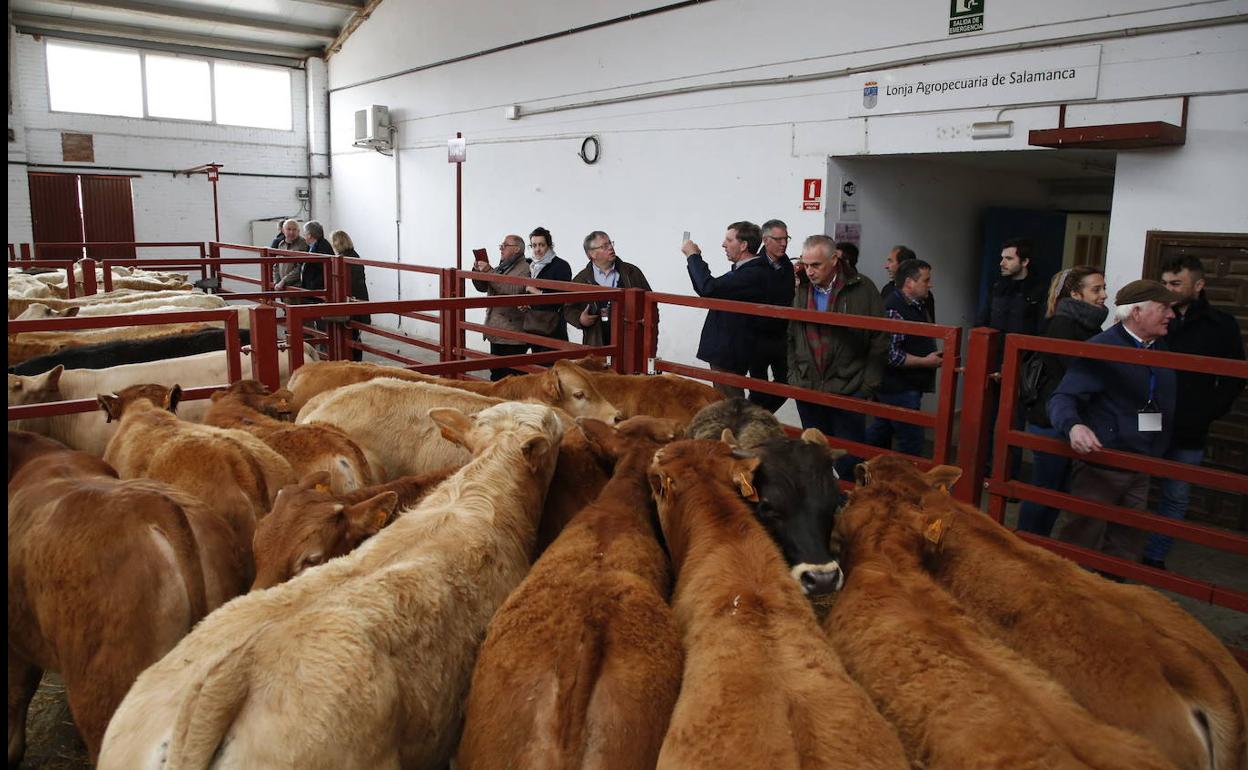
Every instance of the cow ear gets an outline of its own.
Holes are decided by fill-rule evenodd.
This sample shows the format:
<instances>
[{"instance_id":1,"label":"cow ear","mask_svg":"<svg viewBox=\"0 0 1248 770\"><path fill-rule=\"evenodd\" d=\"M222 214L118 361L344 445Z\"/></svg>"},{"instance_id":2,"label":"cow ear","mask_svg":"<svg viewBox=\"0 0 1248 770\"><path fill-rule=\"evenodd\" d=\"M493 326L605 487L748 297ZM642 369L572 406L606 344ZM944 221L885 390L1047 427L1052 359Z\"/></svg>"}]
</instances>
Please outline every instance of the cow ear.
<instances>
[{"instance_id":1,"label":"cow ear","mask_svg":"<svg viewBox=\"0 0 1248 770\"><path fill-rule=\"evenodd\" d=\"M955 466L945 465L938 465L926 472L925 477L934 489L948 493L952 487L960 478L963 472L961 468Z\"/></svg>"},{"instance_id":2,"label":"cow ear","mask_svg":"<svg viewBox=\"0 0 1248 770\"><path fill-rule=\"evenodd\" d=\"M471 419L455 408L440 407L429 410L428 416L439 428L442 435L446 440L468 449L467 436L473 426Z\"/></svg>"},{"instance_id":3,"label":"cow ear","mask_svg":"<svg viewBox=\"0 0 1248 770\"><path fill-rule=\"evenodd\" d=\"M742 497L751 502L758 502L759 498L757 491L753 484L754 474L760 462L759 458L755 457L735 461L732 473L732 478Z\"/></svg>"},{"instance_id":4,"label":"cow ear","mask_svg":"<svg viewBox=\"0 0 1248 770\"><path fill-rule=\"evenodd\" d=\"M927 521L923 528L924 547L926 551L934 553L939 551L949 528L949 519L942 517L936 517Z\"/></svg>"},{"instance_id":5,"label":"cow ear","mask_svg":"<svg viewBox=\"0 0 1248 770\"><path fill-rule=\"evenodd\" d=\"M800 435L801 440L805 442L820 445L826 445L827 441L826 437L818 428L807 428Z\"/></svg>"},{"instance_id":6,"label":"cow ear","mask_svg":"<svg viewBox=\"0 0 1248 770\"><path fill-rule=\"evenodd\" d=\"M598 419L580 417L575 419L575 424L584 436L593 451L609 458L613 458L617 455L618 447L618 439L614 429Z\"/></svg>"},{"instance_id":7,"label":"cow ear","mask_svg":"<svg viewBox=\"0 0 1248 770\"><path fill-rule=\"evenodd\" d=\"M739 448L739 443L731 428L725 427L721 433L720 441L735 449Z\"/></svg>"},{"instance_id":8,"label":"cow ear","mask_svg":"<svg viewBox=\"0 0 1248 770\"><path fill-rule=\"evenodd\" d=\"M106 422L110 423L115 419L120 420L122 409L122 403L120 398L115 394L99 394L97 397L97 402L106 415Z\"/></svg>"},{"instance_id":9,"label":"cow ear","mask_svg":"<svg viewBox=\"0 0 1248 770\"><path fill-rule=\"evenodd\" d=\"M854 467L855 484L860 487L864 487L870 485L870 473L868 464L864 462L859 462Z\"/></svg>"},{"instance_id":10,"label":"cow ear","mask_svg":"<svg viewBox=\"0 0 1248 770\"><path fill-rule=\"evenodd\" d=\"M79 306L73 306L63 311L61 314L62 317L77 317L81 309Z\"/></svg>"},{"instance_id":11,"label":"cow ear","mask_svg":"<svg viewBox=\"0 0 1248 770\"><path fill-rule=\"evenodd\" d=\"M304 490L310 490L314 489L319 492L328 493L330 490L330 481L331 477L329 471L325 470L319 470L307 475L299 481L299 487Z\"/></svg>"},{"instance_id":12,"label":"cow ear","mask_svg":"<svg viewBox=\"0 0 1248 770\"><path fill-rule=\"evenodd\" d=\"M230 391L226 390L216 390L211 394L210 399L214 403L219 401L223 398L228 395Z\"/></svg>"},{"instance_id":13,"label":"cow ear","mask_svg":"<svg viewBox=\"0 0 1248 770\"><path fill-rule=\"evenodd\" d=\"M550 450L551 446L549 439L545 436L535 436L527 441L522 448L527 463L531 472L537 473L541 464L544 455Z\"/></svg>"},{"instance_id":14,"label":"cow ear","mask_svg":"<svg viewBox=\"0 0 1248 770\"><path fill-rule=\"evenodd\" d=\"M178 384L174 384L167 393L163 404L163 408L172 413L176 414L176 410L181 400L182 390Z\"/></svg>"},{"instance_id":15,"label":"cow ear","mask_svg":"<svg viewBox=\"0 0 1248 770\"><path fill-rule=\"evenodd\" d=\"M354 546L380 531L394 513L398 502L398 495L392 491L387 491L345 508L341 514L347 523L347 538Z\"/></svg>"},{"instance_id":16,"label":"cow ear","mask_svg":"<svg viewBox=\"0 0 1248 770\"><path fill-rule=\"evenodd\" d=\"M556 369L550 369L545 375L546 381L544 385L546 391L553 403L562 399L563 391L563 384L560 378L560 372Z\"/></svg>"},{"instance_id":17,"label":"cow ear","mask_svg":"<svg viewBox=\"0 0 1248 770\"><path fill-rule=\"evenodd\" d=\"M42 384L42 388L50 389L59 388L59 382L66 367L58 364L46 374Z\"/></svg>"}]
</instances>

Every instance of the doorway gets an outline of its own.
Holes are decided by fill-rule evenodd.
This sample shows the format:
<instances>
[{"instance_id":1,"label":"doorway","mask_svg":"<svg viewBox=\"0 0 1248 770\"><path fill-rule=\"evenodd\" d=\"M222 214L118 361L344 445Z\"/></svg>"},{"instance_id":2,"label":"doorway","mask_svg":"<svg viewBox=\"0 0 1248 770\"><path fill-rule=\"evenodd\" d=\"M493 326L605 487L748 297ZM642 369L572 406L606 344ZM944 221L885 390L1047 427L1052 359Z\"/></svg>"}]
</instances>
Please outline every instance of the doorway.
<instances>
[{"instance_id":1,"label":"doorway","mask_svg":"<svg viewBox=\"0 0 1248 770\"><path fill-rule=\"evenodd\" d=\"M35 243L133 242L135 238L131 178L127 176L68 174L29 172L29 179L33 236ZM84 256L95 259L112 258L135 258L134 246L92 246L85 248L62 247L42 250L40 256L57 259L77 259Z\"/></svg>"}]
</instances>

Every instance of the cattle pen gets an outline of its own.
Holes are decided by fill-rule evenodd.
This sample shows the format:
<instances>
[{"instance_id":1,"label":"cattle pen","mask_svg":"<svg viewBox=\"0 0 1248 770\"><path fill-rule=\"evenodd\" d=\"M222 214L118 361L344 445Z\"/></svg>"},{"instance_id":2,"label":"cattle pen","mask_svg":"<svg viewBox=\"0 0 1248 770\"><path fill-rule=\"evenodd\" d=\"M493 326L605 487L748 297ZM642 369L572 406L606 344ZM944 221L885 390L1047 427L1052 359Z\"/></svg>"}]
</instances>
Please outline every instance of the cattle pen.
<instances>
[{"instance_id":1,"label":"cattle pen","mask_svg":"<svg viewBox=\"0 0 1248 770\"><path fill-rule=\"evenodd\" d=\"M345 360L358 350L420 372L457 377L495 366L534 371L557 360L601 356L620 374L671 374L773 394L917 425L934 432L931 456L908 458L921 467L956 463L965 470L965 480L953 491L960 500L985 507L1002 524L1008 500L1032 500L1183 539L1241 557L1248 556L1248 536L1209 526L1166 519L1155 514L1094 504L1027 484L1010 476L1009 454L1027 449L1071 456L1068 445L1024 433L1009 417L1014 414L1020 355L1025 351L1044 351L1248 378L1248 363L1150 351L1107 350L1100 346L1011 334L1005 342L996 331L850 316L669 294L507 276L404 262L314 255L223 242L10 244L10 268L64 269L70 297L110 291L113 267L189 269L200 274L200 287L229 301L249 300L250 346L240 343L238 314L232 309L9 322L9 334L195 321L223 322L226 330L230 382L249 376L276 389L281 354L293 372L305 362L304 343L319 349L322 359ZM939 369L934 411L905 409L716 371L660 357L660 307L724 311L887 333L920 334L941 341L945 354ZM528 304L527 295L472 296L467 289L471 279L546 289L544 305L610 301L615 311L608 345L590 346L523 333L490 331L515 342L546 347L546 351L497 357L469 347L466 333L486 331L482 324L467 320L466 311ZM1236 587L1167 572L1021 532L1020 536L1089 567L1241 613L1248 613L1248 594ZM1248 473L1194 467L1132 454L1106 451L1088 457L1105 464L1248 495ZM436 297L363 302L349 298L349 270L353 265L417 276L436 283ZM325 289L274 289L269 266L296 258L325 265ZM9 407L9 421L94 410L93 400ZM436 335L419 335L352 319L365 314L389 315L436 327ZM355 338L362 332L424 351L425 361ZM883 452L877 447L830 438L829 443L865 459ZM192 251L193 257L129 257L141 248L159 252L173 247ZM189 390L186 398L205 398L228 383ZM49 257L54 248L100 258ZM245 373L240 354L250 352L250 371ZM102 247L128 254L123 257L104 256ZM991 447L993 473L985 472ZM1247 667L1248 654L1234 650ZM990 407L999 392L995 415Z\"/></svg>"}]
</instances>

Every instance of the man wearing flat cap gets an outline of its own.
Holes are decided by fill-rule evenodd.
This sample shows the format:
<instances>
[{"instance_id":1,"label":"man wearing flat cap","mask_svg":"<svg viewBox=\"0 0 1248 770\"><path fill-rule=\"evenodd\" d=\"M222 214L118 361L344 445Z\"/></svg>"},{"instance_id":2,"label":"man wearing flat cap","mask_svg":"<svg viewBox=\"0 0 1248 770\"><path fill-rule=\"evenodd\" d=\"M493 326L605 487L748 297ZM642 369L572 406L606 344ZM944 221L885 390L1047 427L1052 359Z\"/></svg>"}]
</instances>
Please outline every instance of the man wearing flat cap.
<instances>
[{"instance_id":1,"label":"man wearing flat cap","mask_svg":"<svg viewBox=\"0 0 1248 770\"><path fill-rule=\"evenodd\" d=\"M1108 448L1160 457L1167 451L1173 432L1177 388L1175 372L1169 369L1075 357L1048 403L1047 411L1053 426L1068 438L1073 451L1081 455ZM1171 305L1182 299L1157 281L1139 280L1126 284L1115 296L1115 325L1086 342L1156 350L1165 350L1164 338L1174 314ZM1147 502L1149 474L1075 460L1070 471L1070 494L1081 499L1142 510ZM1148 533L1127 526L1062 511L1053 533L1057 539L1132 561L1138 560Z\"/></svg>"}]
</instances>

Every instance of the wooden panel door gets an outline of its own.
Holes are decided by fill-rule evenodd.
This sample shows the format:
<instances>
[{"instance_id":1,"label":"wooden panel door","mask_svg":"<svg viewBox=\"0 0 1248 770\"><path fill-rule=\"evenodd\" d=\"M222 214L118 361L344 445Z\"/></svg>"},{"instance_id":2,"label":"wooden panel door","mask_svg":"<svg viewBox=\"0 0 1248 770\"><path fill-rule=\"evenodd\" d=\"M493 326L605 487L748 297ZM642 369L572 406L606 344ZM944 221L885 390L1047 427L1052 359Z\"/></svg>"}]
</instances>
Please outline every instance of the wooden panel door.
<instances>
[{"instance_id":1,"label":"wooden panel door","mask_svg":"<svg viewBox=\"0 0 1248 770\"><path fill-rule=\"evenodd\" d=\"M130 177L81 175L82 212L84 230L87 242L131 242L135 241L131 185ZM87 247L87 256L95 259L110 258L134 258L136 253L134 247L97 247Z\"/></svg>"},{"instance_id":2,"label":"wooden panel door","mask_svg":"<svg viewBox=\"0 0 1248 770\"><path fill-rule=\"evenodd\" d=\"M78 243L84 240L83 226L79 202L78 176L72 174L32 173L28 174L31 204L33 237L35 243ZM82 256L81 248L40 249L37 257L47 259L76 259Z\"/></svg>"},{"instance_id":3,"label":"wooden panel door","mask_svg":"<svg viewBox=\"0 0 1248 770\"><path fill-rule=\"evenodd\" d=\"M1169 259L1180 256L1195 256L1201 260L1205 273L1205 295L1211 305L1235 317L1244 336L1244 342L1248 344L1248 233L1183 233L1150 231L1147 235L1143 278L1160 279L1161 266ZM1248 468L1248 389L1244 390L1227 414L1212 424L1209 434L1205 464L1211 467L1242 473ZM1221 491L1193 487L1188 518L1232 529L1248 530L1248 498Z\"/></svg>"}]
</instances>

